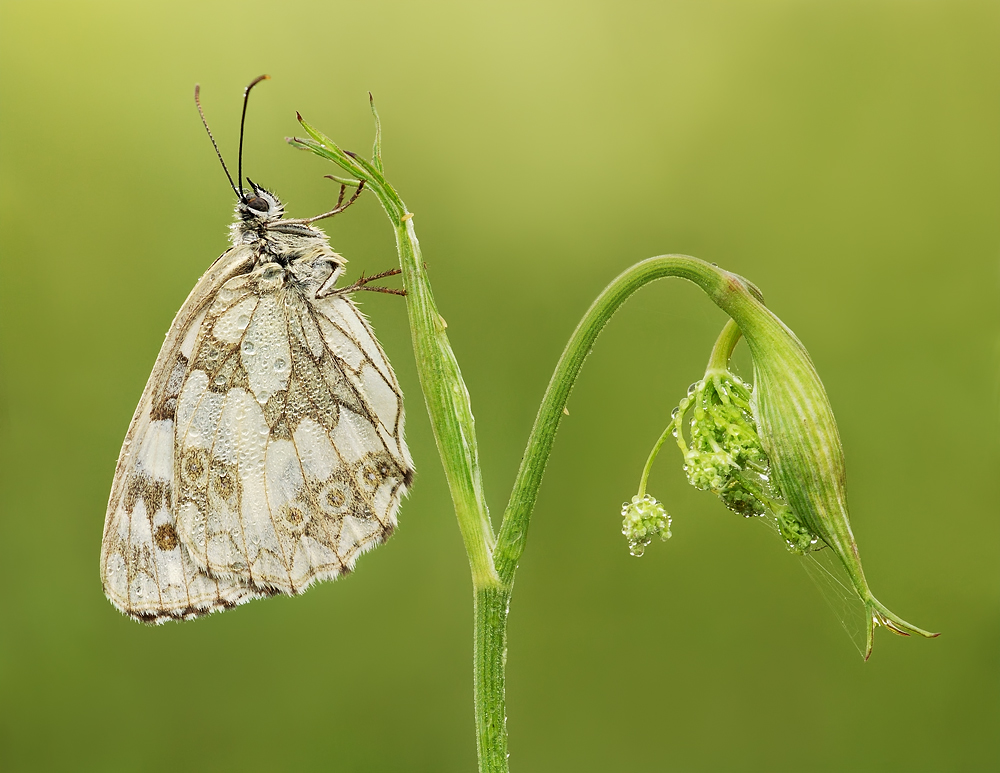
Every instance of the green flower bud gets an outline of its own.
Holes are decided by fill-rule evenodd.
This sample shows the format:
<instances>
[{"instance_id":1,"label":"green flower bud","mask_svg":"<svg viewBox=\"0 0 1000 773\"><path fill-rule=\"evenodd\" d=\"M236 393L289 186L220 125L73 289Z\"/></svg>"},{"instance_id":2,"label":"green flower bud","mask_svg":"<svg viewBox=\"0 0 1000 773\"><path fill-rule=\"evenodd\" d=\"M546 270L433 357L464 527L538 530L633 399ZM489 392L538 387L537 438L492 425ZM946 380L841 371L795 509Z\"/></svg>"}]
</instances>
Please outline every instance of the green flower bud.
<instances>
[{"instance_id":1,"label":"green flower bud","mask_svg":"<svg viewBox=\"0 0 1000 773\"><path fill-rule=\"evenodd\" d=\"M754 367L755 385L751 407L762 445L770 462L774 485L787 503L789 514L785 516L785 525L791 535L801 532L799 545L809 533L819 538L838 555L869 615L865 659L871 654L875 626L882 625L901 635L937 636L909 623L894 614L872 595L864 575L857 546L848 516L844 454L832 409L821 381L805 348L792 332L762 303L758 292L744 280L732 275L729 291L720 303L737 324L751 351Z\"/></svg>"},{"instance_id":2,"label":"green flower bud","mask_svg":"<svg viewBox=\"0 0 1000 773\"><path fill-rule=\"evenodd\" d=\"M658 536L664 541L672 536L669 530L671 520L662 504L651 496L637 494L631 501L623 504L621 513L623 518L622 532L628 541L630 553L634 556L641 556L654 537Z\"/></svg>"}]
</instances>

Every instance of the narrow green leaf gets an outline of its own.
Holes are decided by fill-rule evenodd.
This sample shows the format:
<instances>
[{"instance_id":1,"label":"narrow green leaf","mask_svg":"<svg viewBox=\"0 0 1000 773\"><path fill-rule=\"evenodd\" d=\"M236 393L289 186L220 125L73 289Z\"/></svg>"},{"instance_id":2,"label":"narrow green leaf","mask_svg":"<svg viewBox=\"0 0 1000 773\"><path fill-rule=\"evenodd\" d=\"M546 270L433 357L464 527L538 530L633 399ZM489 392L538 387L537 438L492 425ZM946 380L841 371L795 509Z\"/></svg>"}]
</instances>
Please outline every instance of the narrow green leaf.
<instances>
[{"instance_id":1,"label":"narrow green leaf","mask_svg":"<svg viewBox=\"0 0 1000 773\"><path fill-rule=\"evenodd\" d=\"M374 101L373 94L369 92L370 107L375 120L375 135L373 147L373 165L380 173L384 173L383 168L381 144L381 128L380 119Z\"/></svg>"}]
</instances>

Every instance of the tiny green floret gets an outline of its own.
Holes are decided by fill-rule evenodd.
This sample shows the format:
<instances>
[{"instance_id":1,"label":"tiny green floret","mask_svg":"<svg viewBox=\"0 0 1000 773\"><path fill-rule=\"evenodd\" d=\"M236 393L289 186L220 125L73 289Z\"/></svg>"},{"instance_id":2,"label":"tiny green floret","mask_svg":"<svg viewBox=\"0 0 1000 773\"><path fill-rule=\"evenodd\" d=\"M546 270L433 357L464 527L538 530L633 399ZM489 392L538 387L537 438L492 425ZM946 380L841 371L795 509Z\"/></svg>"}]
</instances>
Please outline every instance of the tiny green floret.
<instances>
[{"instance_id":1,"label":"tiny green floret","mask_svg":"<svg viewBox=\"0 0 1000 773\"><path fill-rule=\"evenodd\" d=\"M622 514L623 518L622 533L628 541L630 554L637 557L641 556L654 537L658 536L664 541L671 537L670 526L671 520L663 505L650 495L637 495L630 502L622 504Z\"/></svg>"}]
</instances>

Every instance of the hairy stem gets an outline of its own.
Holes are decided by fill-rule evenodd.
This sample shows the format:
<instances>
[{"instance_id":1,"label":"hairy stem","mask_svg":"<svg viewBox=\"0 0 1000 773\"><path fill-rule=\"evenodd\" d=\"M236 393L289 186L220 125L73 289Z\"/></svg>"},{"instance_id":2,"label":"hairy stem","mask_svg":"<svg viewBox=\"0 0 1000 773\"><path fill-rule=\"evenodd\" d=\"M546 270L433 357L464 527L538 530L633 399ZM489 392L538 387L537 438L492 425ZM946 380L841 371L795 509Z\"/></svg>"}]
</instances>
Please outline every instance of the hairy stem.
<instances>
[{"instance_id":1,"label":"hairy stem","mask_svg":"<svg viewBox=\"0 0 1000 773\"><path fill-rule=\"evenodd\" d=\"M477 745L480 773L508 773L505 697L505 683L507 614L511 591L509 586L481 588L475 591L475 632L474 647Z\"/></svg>"}]
</instances>

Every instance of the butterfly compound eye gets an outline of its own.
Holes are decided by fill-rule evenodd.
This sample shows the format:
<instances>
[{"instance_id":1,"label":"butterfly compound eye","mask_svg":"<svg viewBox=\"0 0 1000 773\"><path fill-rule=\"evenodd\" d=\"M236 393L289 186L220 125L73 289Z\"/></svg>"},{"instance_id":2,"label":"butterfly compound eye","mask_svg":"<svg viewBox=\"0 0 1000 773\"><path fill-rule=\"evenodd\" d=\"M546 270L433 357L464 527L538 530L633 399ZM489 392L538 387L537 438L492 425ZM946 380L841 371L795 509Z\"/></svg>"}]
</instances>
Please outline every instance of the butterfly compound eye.
<instances>
[{"instance_id":1,"label":"butterfly compound eye","mask_svg":"<svg viewBox=\"0 0 1000 773\"><path fill-rule=\"evenodd\" d=\"M268 202L263 198L259 196L254 196L247 201L246 204L249 208L259 212L267 212L269 208Z\"/></svg>"}]
</instances>

